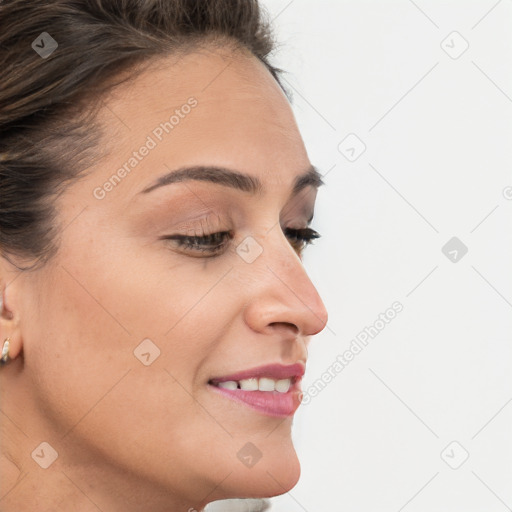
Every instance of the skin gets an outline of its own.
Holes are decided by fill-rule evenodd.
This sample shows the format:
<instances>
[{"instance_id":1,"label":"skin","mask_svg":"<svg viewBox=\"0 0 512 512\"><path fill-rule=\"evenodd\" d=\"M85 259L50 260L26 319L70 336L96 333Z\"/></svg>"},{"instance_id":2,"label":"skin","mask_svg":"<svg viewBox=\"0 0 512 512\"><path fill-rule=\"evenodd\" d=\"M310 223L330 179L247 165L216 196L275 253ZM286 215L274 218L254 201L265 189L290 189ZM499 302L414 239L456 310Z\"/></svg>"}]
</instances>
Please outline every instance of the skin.
<instances>
[{"instance_id":1,"label":"skin","mask_svg":"<svg viewBox=\"0 0 512 512\"><path fill-rule=\"evenodd\" d=\"M327 310L304 268L302 259L283 231L285 227L304 228L315 207L316 189L312 186L290 199L292 181L309 167L310 162L287 99L264 65L246 52L210 48L162 59L109 96L99 113L110 153L60 196L55 206L61 229L59 251L47 265L35 272L21 272L0 257L0 285L5 302L0 324L0 341L10 336L12 362L0 369L2 412L1 506L3 511L155 511L201 510L209 501L232 497L268 497L285 493L297 483L301 469L290 437L293 417L277 418L265 415L211 392L206 383L210 378L270 363L290 364L307 359L308 342L327 325ZM260 178L266 193L255 195L198 180L168 185L143 195L138 193L170 170L193 164L225 166ZM193 95L199 105L102 200L93 197L93 190L104 183L145 141L148 134ZM159 238L164 235L217 232L232 229L236 235L224 253L212 259ZM234 250L249 235L263 247L263 253L249 265ZM160 356L146 367L134 355L134 349L147 337L160 349ZM44 440L58 452L58 458L45 470L30 455ZM237 457L238 451L249 441L263 453L257 464L248 469ZM199 221L207 208L211 213L207 221Z\"/></svg>"}]
</instances>

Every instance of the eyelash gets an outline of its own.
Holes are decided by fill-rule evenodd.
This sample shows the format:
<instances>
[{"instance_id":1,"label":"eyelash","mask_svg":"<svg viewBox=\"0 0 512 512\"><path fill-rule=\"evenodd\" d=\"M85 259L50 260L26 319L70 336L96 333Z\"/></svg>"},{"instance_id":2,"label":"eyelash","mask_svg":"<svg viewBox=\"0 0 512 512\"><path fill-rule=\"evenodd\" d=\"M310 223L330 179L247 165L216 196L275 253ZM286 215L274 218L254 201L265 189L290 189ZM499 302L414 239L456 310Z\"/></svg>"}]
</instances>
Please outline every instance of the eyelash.
<instances>
[{"instance_id":1,"label":"eyelash","mask_svg":"<svg viewBox=\"0 0 512 512\"><path fill-rule=\"evenodd\" d=\"M170 240L174 240L178 246L195 252L208 253L219 253L219 250L226 244L222 243L214 244L219 241L223 241L227 238L233 238L230 231L225 231L199 236L174 235L164 238ZM285 232L292 240L292 246L297 243L300 243L299 254L309 245L312 244L313 240L322 237L318 232L310 228L302 228L298 229L290 228L286 228Z\"/></svg>"}]
</instances>

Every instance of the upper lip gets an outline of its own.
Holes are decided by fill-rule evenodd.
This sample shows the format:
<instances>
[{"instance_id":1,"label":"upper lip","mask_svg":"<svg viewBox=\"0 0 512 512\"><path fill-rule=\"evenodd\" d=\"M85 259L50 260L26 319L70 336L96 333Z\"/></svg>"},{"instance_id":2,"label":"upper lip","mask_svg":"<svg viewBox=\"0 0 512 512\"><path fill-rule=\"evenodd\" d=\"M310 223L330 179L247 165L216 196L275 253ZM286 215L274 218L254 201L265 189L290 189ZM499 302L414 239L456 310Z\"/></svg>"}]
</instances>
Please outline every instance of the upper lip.
<instances>
[{"instance_id":1,"label":"upper lip","mask_svg":"<svg viewBox=\"0 0 512 512\"><path fill-rule=\"evenodd\" d=\"M229 375L212 378L209 382L213 384L229 381L238 381L251 378L269 377L278 380L289 378L293 380L298 380L304 375L305 369L305 364L301 362L296 363L291 365L271 364L261 366L237 372Z\"/></svg>"}]
</instances>

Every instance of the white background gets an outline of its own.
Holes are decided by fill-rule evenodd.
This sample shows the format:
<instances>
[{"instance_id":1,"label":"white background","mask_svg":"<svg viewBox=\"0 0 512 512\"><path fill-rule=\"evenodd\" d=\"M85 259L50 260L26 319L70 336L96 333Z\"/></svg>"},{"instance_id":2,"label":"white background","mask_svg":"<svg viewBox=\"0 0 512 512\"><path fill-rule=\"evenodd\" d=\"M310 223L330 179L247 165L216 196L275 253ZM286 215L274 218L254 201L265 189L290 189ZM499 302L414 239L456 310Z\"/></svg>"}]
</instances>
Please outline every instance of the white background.
<instances>
[{"instance_id":1,"label":"white background","mask_svg":"<svg viewBox=\"0 0 512 512\"><path fill-rule=\"evenodd\" d=\"M293 93L293 107L311 159L323 174L326 185L319 190L313 225L323 236L305 251L305 265L330 314L328 326L312 340L303 388L310 386L350 346L351 340L397 300L405 307L310 403L298 409L292 432L302 468L301 480L291 492L272 500L272 512L367 511L392 512L453 511L503 512L512 508L512 200L508 200L512 184L512 1L370 0L265 0L281 45L272 62L287 71L285 84ZM454 263L440 250L454 235L468 247L468 253ZM350 147L339 143L353 132L367 148L353 163ZM461 460L466 450L470 457L457 469L450 468ZM441 453L453 441L457 441L442 458Z\"/></svg>"}]
</instances>

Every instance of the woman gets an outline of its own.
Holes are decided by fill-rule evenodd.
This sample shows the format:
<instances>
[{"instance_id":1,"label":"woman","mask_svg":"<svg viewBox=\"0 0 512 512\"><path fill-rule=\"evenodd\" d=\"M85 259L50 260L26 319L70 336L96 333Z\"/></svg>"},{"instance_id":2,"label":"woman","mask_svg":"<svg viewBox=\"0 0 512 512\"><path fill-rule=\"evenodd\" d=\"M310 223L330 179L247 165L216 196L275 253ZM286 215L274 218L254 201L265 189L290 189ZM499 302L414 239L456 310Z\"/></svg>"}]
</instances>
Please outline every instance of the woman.
<instances>
[{"instance_id":1,"label":"woman","mask_svg":"<svg viewBox=\"0 0 512 512\"><path fill-rule=\"evenodd\" d=\"M107 512L202 510L209 502L230 498L261 498L283 494L295 486L301 470L290 438L293 415L300 403L300 387L310 338L326 327L327 310L302 265L303 250L318 234L309 227L321 178L309 160L277 71L267 60L274 44L269 25L255 0L4 0L0 5L0 56L3 73L0 95L0 260L1 434L2 443L0 504L2 512L100 510Z\"/></svg>"}]
</instances>

